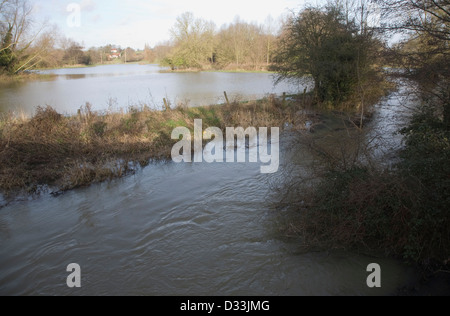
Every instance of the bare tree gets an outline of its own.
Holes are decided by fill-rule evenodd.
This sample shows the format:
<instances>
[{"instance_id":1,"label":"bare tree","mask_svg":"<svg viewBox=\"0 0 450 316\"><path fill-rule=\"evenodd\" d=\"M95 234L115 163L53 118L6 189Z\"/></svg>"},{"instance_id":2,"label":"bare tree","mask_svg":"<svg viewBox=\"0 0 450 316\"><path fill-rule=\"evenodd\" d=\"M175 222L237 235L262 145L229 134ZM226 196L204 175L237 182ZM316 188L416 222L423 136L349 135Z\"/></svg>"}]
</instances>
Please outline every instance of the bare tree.
<instances>
[{"instance_id":1,"label":"bare tree","mask_svg":"<svg viewBox=\"0 0 450 316\"><path fill-rule=\"evenodd\" d=\"M9 3L9 0L4 0L0 1L0 12L4 11L3 10L3 8L7 3L8 1Z\"/></svg>"},{"instance_id":2,"label":"bare tree","mask_svg":"<svg viewBox=\"0 0 450 316\"><path fill-rule=\"evenodd\" d=\"M244 67L252 68L256 69L260 66L267 65L268 45L270 50L272 50L271 44L273 43L273 40L268 38L265 33L264 26L253 23L248 23L236 17L232 24L223 26L218 36L219 40L219 44L217 49L218 59L221 66L226 67L232 65L239 68Z\"/></svg>"},{"instance_id":3,"label":"bare tree","mask_svg":"<svg viewBox=\"0 0 450 316\"><path fill-rule=\"evenodd\" d=\"M450 0L372 0L382 8L383 23L380 29L385 32L399 33L404 35L406 39L390 52L395 61L406 70L405 75L409 78L416 80L419 84L419 92L426 99L431 100L437 109L442 109L444 125L450 130L450 49L449 45L450 39Z\"/></svg>"},{"instance_id":4,"label":"bare tree","mask_svg":"<svg viewBox=\"0 0 450 316\"><path fill-rule=\"evenodd\" d=\"M372 0L383 8L382 13L384 20L383 29L404 32L425 33L436 39L450 41L450 0Z\"/></svg>"},{"instance_id":5,"label":"bare tree","mask_svg":"<svg viewBox=\"0 0 450 316\"><path fill-rule=\"evenodd\" d=\"M171 30L172 39L175 44L175 48L171 57L168 58L167 63L173 66L180 67L189 68L191 67L200 68L209 61L213 59L214 48L215 26L214 22L209 22L202 19L196 19L191 12L186 12L177 18L177 20L174 26Z\"/></svg>"},{"instance_id":6,"label":"bare tree","mask_svg":"<svg viewBox=\"0 0 450 316\"><path fill-rule=\"evenodd\" d=\"M37 56L34 54L30 54L30 49L40 36L46 26L45 22L38 27L32 16L34 10L27 0L3 0L0 4L0 17L1 39L2 44L0 48L0 61L2 68L6 69L9 73L14 74L28 68L28 65L35 63ZM41 43L45 42L43 38ZM48 33L45 37L49 37Z\"/></svg>"},{"instance_id":7,"label":"bare tree","mask_svg":"<svg viewBox=\"0 0 450 316\"><path fill-rule=\"evenodd\" d=\"M275 22L272 16L269 15L266 19L264 25L264 29L265 35L267 39L267 50L266 54L267 60L267 66L269 66L271 62L272 54L275 45L274 44L276 39L275 35L277 30L276 29Z\"/></svg>"}]
</instances>

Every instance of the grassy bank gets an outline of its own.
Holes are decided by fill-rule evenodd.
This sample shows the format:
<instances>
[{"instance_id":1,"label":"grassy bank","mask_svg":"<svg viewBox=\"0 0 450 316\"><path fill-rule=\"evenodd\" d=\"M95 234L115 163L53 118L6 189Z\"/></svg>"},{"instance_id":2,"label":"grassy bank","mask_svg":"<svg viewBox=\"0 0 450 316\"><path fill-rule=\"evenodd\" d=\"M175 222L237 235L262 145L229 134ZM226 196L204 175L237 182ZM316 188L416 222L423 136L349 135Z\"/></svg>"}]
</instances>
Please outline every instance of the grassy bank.
<instances>
[{"instance_id":1,"label":"grassy bank","mask_svg":"<svg viewBox=\"0 0 450 316\"><path fill-rule=\"evenodd\" d=\"M173 70L169 69L165 70L165 72L184 73L189 73L208 72L229 73L260 73L275 74L275 72L267 70L260 70L242 69L238 68L224 69L203 69L191 68L189 69L177 69Z\"/></svg>"},{"instance_id":2,"label":"grassy bank","mask_svg":"<svg viewBox=\"0 0 450 316\"><path fill-rule=\"evenodd\" d=\"M0 75L0 85L5 85L13 83L17 83L35 80L50 79L55 77L55 75L49 74L48 74L47 74L25 73L27 74L21 74L13 76L4 75Z\"/></svg>"},{"instance_id":3,"label":"grassy bank","mask_svg":"<svg viewBox=\"0 0 450 316\"><path fill-rule=\"evenodd\" d=\"M195 73L206 72L227 73L259 73L270 74L274 74L276 73L271 71L265 70L255 70L235 69L203 69L191 68L189 69L173 69L175 70L167 69L163 70L160 72L167 73Z\"/></svg>"},{"instance_id":4,"label":"grassy bank","mask_svg":"<svg viewBox=\"0 0 450 316\"><path fill-rule=\"evenodd\" d=\"M148 65L152 63L150 63L145 61L141 61L125 62L121 60L118 59L111 61L105 61L101 63L87 64L89 65L83 64L71 64L55 66L56 67L38 68L34 70L46 70L65 69L72 69L85 68L89 68L101 66L116 65Z\"/></svg>"},{"instance_id":5,"label":"grassy bank","mask_svg":"<svg viewBox=\"0 0 450 316\"><path fill-rule=\"evenodd\" d=\"M203 119L204 129L211 126L223 128L230 126L268 126L282 126L287 122L301 125L303 118L295 114L297 110L295 102L284 102L273 96L263 100L244 103L231 103L227 105L192 108L180 107L163 111L153 110L146 107L131 108L125 113L102 114L91 111L89 104L75 116L65 117L51 108L39 108L32 119L18 118L11 115L3 115L0 121L0 190L7 194L22 191L34 193L43 185L54 187L56 191L63 191L122 176L133 171L133 166L139 165L144 166L152 159L164 159L169 158L172 146L176 141L171 139L172 130L180 125L193 129L194 119Z\"/></svg>"}]
</instances>

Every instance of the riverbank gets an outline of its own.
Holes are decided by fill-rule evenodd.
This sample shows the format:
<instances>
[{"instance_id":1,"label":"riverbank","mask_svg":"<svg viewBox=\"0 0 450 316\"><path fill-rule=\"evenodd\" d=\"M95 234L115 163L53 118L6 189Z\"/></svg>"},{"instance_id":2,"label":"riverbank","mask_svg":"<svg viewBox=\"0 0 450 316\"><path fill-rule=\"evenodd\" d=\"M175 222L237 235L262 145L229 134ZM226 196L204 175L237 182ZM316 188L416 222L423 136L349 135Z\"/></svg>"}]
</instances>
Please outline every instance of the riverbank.
<instances>
[{"instance_id":1,"label":"riverbank","mask_svg":"<svg viewBox=\"0 0 450 316\"><path fill-rule=\"evenodd\" d=\"M173 70L168 68L168 69L160 71L163 73L197 73L206 72L227 73L255 73L260 74L258 73L267 74L275 74L275 72L267 70L250 70L235 68L237 69L173 69Z\"/></svg>"},{"instance_id":2,"label":"riverbank","mask_svg":"<svg viewBox=\"0 0 450 316\"><path fill-rule=\"evenodd\" d=\"M18 82L23 82L36 80L40 80L53 78L56 76L52 74L41 74L29 72L30 73L24 73L17 75L14 76L0 75L0 85L4 84L2 85Z\"/></svg>"},{"instance_id":3,"label":"riverbank","mask_svg":"<svg viewBox=\"0 0 450 316\"><path fill-rule=\"evenodd\" d=\"M174 109L167 108L165 111L153 110L145 106L139 108L133 107L126 112L118 113L100 113L92 111L89 104L79 111L78 115L65 117L51 108L37 108L35 116L30 119L4 115L0 121L0 190L7 195L12 195L16 192L36 193L48 185L55 194L75 188L123 176L133 172L137 166L145 166L153 159L168 159L175 141L170 138L174 128L182 126L193 130L194 119L202 119L204 127L217 127L224 129L228 126L282 127L287 123L304 128L305 117L297 113L300 102L292 100L285 100L272 96L262 100L240 103L234 102L226 105L189 108L180 106Z\"/></svg>"},{"instance_id":4,"label":"riverbank","mask_svg":"<svg viewBox=\"0 0 450 316\"><path fill-rule=\"evenodd\" d=\"M86 65L84 64L67 65L63 65L58 67L42 68L34 69L37 70L47 70L68 69L89 68L102 66L115 65L157 65L164 69L160 72L167 73L192 73L207 72L230 73L262 73L275 74L275 72L262 68L256 70L249 67L240 67L214 68L209 67L203 68L170 69L170 67L155 63L151 63L144 61L126 62L126 63L120 60L115 60L106 62Z\"/></svg>"},{"instance_id":5,"label":"riverbank","mask_svg":"<svg viewBox=\"0 0 450 316\"><path fill-rule=\"evenodd\" d=\"M84 64L64 65L56 67L42 68L38 68L33 70L42 71L50 70L69 69L91 68L102 66L115 65L135 65L137 64L142 65L146 65L151 63L143 62L127 62L127 63L117 60L114 61L91 64L88 65Z\"/></svg>"},{"instance_id":6,"label":"riverbank","mask_svg":"<svg viewBox=\"0 0 450 316\"><path fill-rule=\"evenodd\" d=\"M313 249L343 249L372 254L378 253L380 257L393 257L415 264L425 271L423 280L432 279L439 283L441 279L448 283L449 279L441 278L449 272L450 225L449 182L450 132L441 118L423 104L418 112L411 112L417 104L413 102L407 103L408 111L404 113L405 107L397 100L410 93L410 83L403 83L404 87L384 101L380 109L384 113L375 113L375 121L365 130L349 129L337 120L320 129L317 134L301 140L314 155L314 160L309 173L297 175L280 188L280 207L293 213L280 228L286 235L301 239L306 251ZM340 133L340 137L336 138L336 133Z\"/></svg>"}]
</instances>

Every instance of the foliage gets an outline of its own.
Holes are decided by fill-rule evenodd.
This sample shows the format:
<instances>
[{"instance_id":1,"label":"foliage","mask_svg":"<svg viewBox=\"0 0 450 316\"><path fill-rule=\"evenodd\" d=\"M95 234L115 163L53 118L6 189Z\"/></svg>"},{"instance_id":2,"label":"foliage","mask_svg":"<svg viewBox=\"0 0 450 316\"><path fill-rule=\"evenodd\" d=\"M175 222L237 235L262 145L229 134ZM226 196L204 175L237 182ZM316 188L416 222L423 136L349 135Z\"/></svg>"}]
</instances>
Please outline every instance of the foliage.
<instances>
[{"instance_id":1,"label":"foliage","mask_svg":"<svg viewBox=\"0 0 450 316\"><path fill-rule=\"evenodd\" d=\"M168 65L178 68L200 68L209 61L213 59L214 47L214 35L215 25L211 22L200 19L196 19L192 13L187 12L178 17L175 25L171 31L173 40L175 44L174 48L170 56L165 61Z\"/></svg>"},{"instance_id":2,"label":"foliage","mask_svg":"<svg viewBox=\"0 0 450 316\"><path fill-rule=\"evenodd\" d=\"M63 63L66 65L77 65L81 64L88 65L90 64L90 59L89 55L87 55L81 50L84 48L74 42L65 52L63 59Z\"/></svg>"},{"instance_id":3,"label":"foliage","mask_svg":"<svg viewBox=\"0 0 450 316\"><path fill-rule=\"evenodd\" d=\"M238 18L228 25L224 25L218 31L213 22L195 18L193 14L188 12L178 17L177 21L171 31L172 35L172 44L158 45L150 51L155 55L154 60L158 61L164 66L169 66L173 69L208 69L212 68L219 69L245 69L260 70L268 67L275 49L275 28L273 20L268 18L264 26L245 22Z\"/></svg>"},{"instance_id":4,"label":"foliage","mask_svg":"<svg viewBox=\"0 0 450 316\"><path fill-rule=\"evenodd\" d=\"M244 22L237 17L233 23L223 26L219 31L213 22L195 18L193 14L188 12L179 16L171 31L172 41L158 44L152 48L146 43L144 50L135 50L130 47L123 49L116 45L110 45L88 48L60 33L56 27L52 28L47 25L35 28L37 24L34 20L33 12L27 0L2 0L0 15L0 72L11 74L15 74L36 68L52 68L79 65L92 65L113 62L140 62L159 63L163 66L168 66L174 69L229 69L266 70L276 49L276 23L270 18L262 25ZM110 55L112 49L117 49L121 58L111 60Z\"/></svg>"},{"instance_id":5,"label":"foliage","mask_svg":"<svg viewBox=\"0 0 450 316\"><path fill-rule=\"evenodd\" d=\"M450 132L444 128L442 122L427 110L415 116L410 126L402 131L405 136L406 145L401 154L401 161L393 169L384 169L376 165L364 163L362 159L355 160L353 164L330 164L324 176L307 189L302 186L299 194L302 201L298 220L295 231L304 239L304 244L312 247L339 248L377 252L402 257L409 261L426 264L437 262L442 264L449 259L450 237Z\"/></svg>"},{"instance_id":6,"label":"foliage","mask_svg":"<svg viewBox=\"0 0 450 316\"><path fill-rule=\"evenodd\" d=\"M375 250L404 257L408 260L426 265L435 262L445 265L449 261L450 237L450 132L449 124L450 108L448 51L449 29L450 20L447 0L429 1L394 0L390 1L373 1L380 4L385 18L384 34L402 33L408 37L394 47L386 55L396 67L402 67L401 76L411 81L411 90L416 85L419 98L422 102L419 113L413 118L409 126L401 131L404 136L405 146L400 155L401 161L393 168L386 170L375 164L362 163L368 159L356 159L354 164L329 164L331 167L323 178L300 198L308 203L301 210L301 218L297 230L307 245Z\"/></svg>"},{"instance_id":7,"label":"foliage","mask_svg":"<svg viewBox=\"0 0 450 316\"><path fill-rule=\"evenodd\" d=\"M423 112L414 118L410 126L402 131L406 139L406 148L402 154L403 160L399 167L402 175L410 177L420 189L415 192L418 201L414 206L417 216L414 220L413 230L416 235L414 242L416 253L411 253L417 257L421 255L420 250L442 260L449 258L440 258L450 248L450 142L450 131L444 127L443 122L435 116L430 108L426 107Z\"/></svg>"},{"instance_id":8,"label":"foliage","mask_svg":"<svg viewBox=\"0 0 450 316\"><path fill-rule=\"evenodd\" d=\"M8 74L13 74L16 62L16 57L15 57L11 48L12 46L12 26L9 26L3 39L3 42L1 47L0 48L0 70L2 70Z\"/></svg>"},{"instance_id":9,"label":"foliage","mask_svg":"<svg viewBox=\"0 0 450 316\"><path fill-rule=\"evenodd\" d=\"M216 61L220 68L226 68L230 66L237 68L244 68L247 66L257 70L268 66L270 60L274 49L275 36L272 34L270 18L267 22L265 28L256 24L249 24L237 18L231 24L222 27L217 36L219 44L216 50Z\"/></svg>"},{"instance_id":10,"label":"foliage","mask_svg":"<svg viewBox=\"0 0 450 316\"><path fill-rule=\"evenodd\" d=\"M389 55L393 64L404 69L403 76L414 80L418 83L418 92L424 100L430 100L427 104L432 104L436 110L441 112L445 128L450 130L450 65L449 61L450 51L449 43L450 39L450 0L444 0L429 1L397 0L381 1L373 0L381 6L383 15L386 21L383 25L383 30L386 34L399 33L404 34L404 40L390 50Z\"/></svg>"},{"instance_id":11,"label":"foliage","mask_svg":"<svg viewBox=\"0 0 450 316\"><path fill-rule=\"evenodd\" d=\"M358 28L354 21L349 21L342 8L336 5L323 8L317 7L308 7L288 21L280 39L279 50L275 58L274 70L278 72L278 80L289 79L300 80L306 76L310 76L314 79L316 99L320 102L340 102L345 101L358 92L359 87L369 79L370 69L376 61L374 57L368 58L376 42L368 28Z\"/></svg>"},{"instance_id":12,"label":"foliage","mask_svg":"<svg viewBox=\"0 0 450 316\"><path fill-rule=\"evenodd\" d=\"M5 73L9 75L13 75L33 68L47 55L53 43L49 38L49 33L45 31L45 24L35 28L31 27L38 24L32 18L33 9L28 0L2 0L0 6L0 73Z\"/></svg>"}]
</instances>

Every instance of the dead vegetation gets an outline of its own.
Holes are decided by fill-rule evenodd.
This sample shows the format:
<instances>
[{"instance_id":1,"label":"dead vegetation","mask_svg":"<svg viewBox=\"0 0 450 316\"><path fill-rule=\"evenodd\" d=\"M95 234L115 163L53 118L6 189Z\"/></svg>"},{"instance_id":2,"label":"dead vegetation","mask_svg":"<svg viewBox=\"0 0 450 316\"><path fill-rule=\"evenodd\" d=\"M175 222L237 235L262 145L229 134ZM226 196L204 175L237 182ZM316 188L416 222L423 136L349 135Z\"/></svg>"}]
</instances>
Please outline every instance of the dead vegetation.
<instances>
[{"instance_id":1,"label":"dead vegetation","mask_svg":"<svg viewBox=\"0 0 450 316\"><path fill-rule=\"evenodd\" d=\"M227 105L190 108L181 105L175 109L153 110L145 106L133 107L122 113L109 113L103 114L92 111L89 104L82 108L77 115L68 117L59 114L51 107L37 108L36 113L31 119L15 117L11 114L5 114L0 119L0 190L7 195L15 192L24 191L28 193L38 192L42 186L48 185L57 192L63 191L127 175L139 166L145 166L153 159L169 159L172 145L176 142L170 138L173 129L180 126L188 127L193 131L194 119L203 119L204 128L215 126L223 129L228 126L256 127L265 126L282 127L286 122L302 126L303 116L297 114L297 103L283 100L271 96L262 100L243 103L233 102Z\"/></svg>"}]
</instances>

